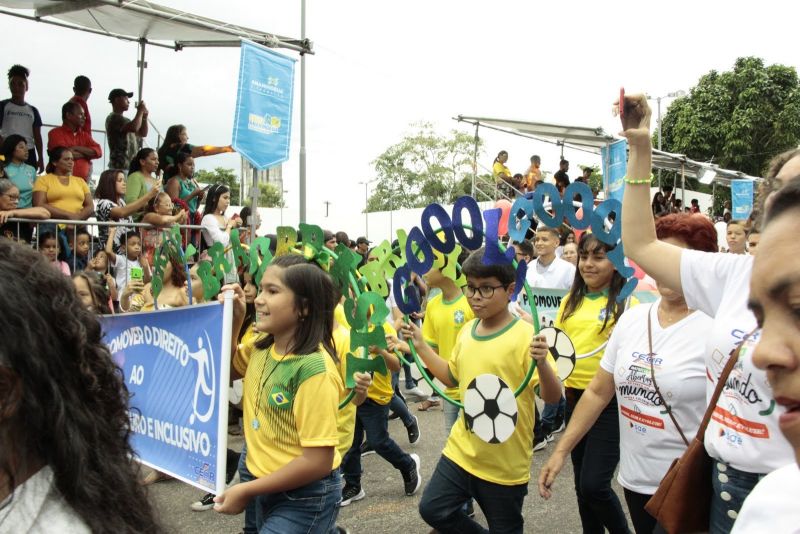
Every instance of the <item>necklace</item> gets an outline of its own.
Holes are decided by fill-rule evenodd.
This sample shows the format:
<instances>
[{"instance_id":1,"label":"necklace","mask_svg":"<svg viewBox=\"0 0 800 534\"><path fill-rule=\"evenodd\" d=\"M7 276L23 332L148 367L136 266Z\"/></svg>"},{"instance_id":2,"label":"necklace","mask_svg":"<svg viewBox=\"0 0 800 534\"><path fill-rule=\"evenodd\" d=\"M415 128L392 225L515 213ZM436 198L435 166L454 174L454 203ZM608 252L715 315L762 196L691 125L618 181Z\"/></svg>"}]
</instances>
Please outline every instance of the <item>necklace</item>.
<instances>
[{"instance_id":1,"label":"necklace","mask_svg":"<svg viewBox=\"0 0 800 534\"><path fill-rule=\"evenodd\" d=\"M268 364L272 359L272 346L270 346L261 371L259 381L259 388L255 405L253 418L251 422L252 428L257 431L260 427L260 424L258 420L259 409L263 392L266 384L269 379L288 354L288 352L282 355L281 357L267 375L264 379L264 373Z\"/></svg>"},{"instance_id":2,"label":"necklace","mask_svg":"<svg viewBox=\"0 0 800 534\"><path fill-rule=\"evenodd\" d=\"M662 305L659 305L657 309L657 315L659 319L659 323L663 323L663 327L665 328L678 322L695 311L694 310L687 308L671 313L664 309Z\"/></svg>"}]
</instances>

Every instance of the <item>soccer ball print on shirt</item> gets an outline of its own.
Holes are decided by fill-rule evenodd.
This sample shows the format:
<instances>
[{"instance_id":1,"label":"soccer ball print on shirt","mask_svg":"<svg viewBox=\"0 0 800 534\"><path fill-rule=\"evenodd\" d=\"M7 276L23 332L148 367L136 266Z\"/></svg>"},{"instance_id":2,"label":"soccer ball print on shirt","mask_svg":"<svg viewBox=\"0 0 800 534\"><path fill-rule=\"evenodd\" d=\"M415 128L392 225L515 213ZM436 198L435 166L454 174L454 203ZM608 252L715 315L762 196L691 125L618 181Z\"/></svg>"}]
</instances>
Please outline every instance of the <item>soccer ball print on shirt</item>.
<instances>
[{"instance_id":1,"label":"soccer ball print on shirt","mask_svg":"<svg viewBox=\"0 0 800 534\"><path fill-rule=\"evenodd\" d=\"M464 418L466 426L483 441L493 444L502 443L513 435L518 415L516 400L513 392L502 379L492 374L482 374L473 379L467 387L464 400Z\"/></svg>"}]
</instances>

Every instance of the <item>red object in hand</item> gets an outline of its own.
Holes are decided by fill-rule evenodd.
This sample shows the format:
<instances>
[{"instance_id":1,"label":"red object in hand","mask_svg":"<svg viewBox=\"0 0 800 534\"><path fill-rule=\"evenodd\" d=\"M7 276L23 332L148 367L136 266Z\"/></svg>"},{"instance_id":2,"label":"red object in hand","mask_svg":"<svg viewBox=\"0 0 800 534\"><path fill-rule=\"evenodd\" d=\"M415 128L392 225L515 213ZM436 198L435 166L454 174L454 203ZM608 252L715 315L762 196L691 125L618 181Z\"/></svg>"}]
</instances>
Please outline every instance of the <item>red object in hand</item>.
<instances>
[{"instance_id":1,"label":"red object in hand","mask_svg":"<svg viewBox=\"0 0 800 534\"><path fill-rule=\"evenodd\" d=\"M619 113L620 117L624 117L624 106L625 102L624 100L625 96L625 92L624 87L620 87L619 108Z\"/></svg>"}]
</instances>

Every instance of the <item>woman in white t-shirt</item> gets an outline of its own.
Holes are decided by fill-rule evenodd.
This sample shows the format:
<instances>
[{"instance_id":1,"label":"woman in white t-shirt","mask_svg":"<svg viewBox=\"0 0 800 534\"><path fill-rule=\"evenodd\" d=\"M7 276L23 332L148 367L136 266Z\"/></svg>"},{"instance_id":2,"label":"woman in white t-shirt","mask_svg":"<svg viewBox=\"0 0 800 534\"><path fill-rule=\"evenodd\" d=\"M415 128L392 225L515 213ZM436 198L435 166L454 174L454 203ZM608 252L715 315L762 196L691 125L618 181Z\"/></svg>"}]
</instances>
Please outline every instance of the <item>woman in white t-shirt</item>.
<instances>
[{"instance_id":1,"label":"woman in white t-shirt","mask_svg":"<svg viewBox=\"0 0 800 534\"><path fill-rule=\"evenodd\" d=\"M603 409L615 395L619 409L620 465L618 480L622 487L636 534L653 533L657 521L645 511L644 506L654 493L673 460L681 456L697 431L706 405L705 392L704 337L713 322L705 313L688 308L682 294L660 287L661 297L654 303L634 306L621 316L610 338L598 371L572 416L570 423L556 450L542 469L539 480L540 492L545 495L567 452L594 424ZM710 221L705 217L686 214L671 214L658 219L656 225L658 238L679 247L716 252L716 233ZM652 348L647 340L652 336Z\"/></svg>"},{"instance_id":2,"label":"woman in white t-shirt","mask_svg":"<svg viewBox=\"0 0 800 534\"><path fill-rule=\"evenodd\" d=\"M210 248L216 243L220 243L226 250L225 256L230 265L235 265L235 260L230 247L231 230L240 227L242 222L238 215L228 218L224 214L230 204L230 191L228 187L220 183L209 186L201 223L204 248ZM235 268L224 274L224 283L238 283L238 275Z\"/></svg>"},{"instance_id":3,"label":"woman in white t-shirt","mask_svg":"<svg viewBox=\"0 0 800 534\"><path fill-rule=\"evenodd\" d=\"M753 257L746 255L711 253L683 249L657 239L652 212L649 208L649 186L652 176L652 149L649 130L650 110L644 95L625 96L625 112L622 119L630 149L622 214L622 235L625 253L661 285L683 293L690 308L703 311L714 319L706 334L705 361L707 373L706 397L710 397L727 360L744 337L756 328L756 321L747 304ZM704 437L706 449L712 459L712 493L710 528L712 534L729 532L744 500L761 477L793 460L792 450L779 433L778 421L785 408L775 403L764 372L753 365L752 352L743 350L726 383ZM771 176L783 180L800 174L800 156L781 157L781 164L773 167ZM751 338L757 343L758 334Z\"/></svg>"},{"instance_id":4,"label":"woman in white t-shirt","mask_svg":"<svg viewBox=\"0 0 800 534\"><path fill-rule=\"evenodd\" d=\"M753 362L759 368L765 370L776 402L787 409L779 421L781 431L794 449L794 461L772 472L759 482L747 498L735 523L733 532L743 534L769 532L800 532L800 417L800 323L797 318L800 307L800 243L797 239L800 227L800 178L793 180L776 195L768 213L759 247L760 254L754 261L750 290L750 305L762 330L760 341L753 351Z\"/></svg>"}]
</instances>

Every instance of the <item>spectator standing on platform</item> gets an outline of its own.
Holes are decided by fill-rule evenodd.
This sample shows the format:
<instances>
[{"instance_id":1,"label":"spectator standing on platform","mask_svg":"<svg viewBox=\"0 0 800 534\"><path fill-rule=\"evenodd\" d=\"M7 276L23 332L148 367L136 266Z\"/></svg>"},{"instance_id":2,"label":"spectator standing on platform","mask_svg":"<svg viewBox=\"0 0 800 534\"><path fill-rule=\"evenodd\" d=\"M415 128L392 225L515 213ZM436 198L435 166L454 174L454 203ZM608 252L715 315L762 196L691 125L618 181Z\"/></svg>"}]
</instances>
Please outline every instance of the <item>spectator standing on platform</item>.
<instances>
[{"instance_id":1,"label":"spectator standing on platform","mask_svg":"<svg viewBox=\"0 0 800 534\"><path fill-rule=\"evenodd\" d=\"M85 181L73 175L74 160L71 151L64 147L58 147L50 151L50 162L48 166L50 173L39 177L34 184L33 193L33 204L37 207L43 207L48 210L54 219L86 220L94 213L94 206L92 196Z\"/></svg>"},{"instance_id":2,"label":"spectator standing on platform","mask_svg":"<svg viewBox=\"0 0 800 534\"><path fill-rule=\"evenodd\" d=\"M62 106L62 126L52 129L48 134L48 151L52 150L57 147L68 147L72 153L74 161L73 175L82 178L88 183L92 167L91 160L101 157L102 150L99 144L92 138L91 134L86 132L82 129L86 119L84 110L79 103L69 101Z\"/></svg>"},{"instance_id":3,"label":"spectator standing on platform","mask_svg":"<svg viewBox=\"0 0 800 534\"><path fill-rule=\"evenodd\" d=\"M15 184L19 190L19 200L18 204L19 208L28 208L32 206L32 193L33 185L36 179L36 169L27 163L28 153L27 143L22 135L12 134L3 140L2 153L5 159L4 171L7 178Z\"/></svg>"},{"instance_id":4,"label":"spectator standing on platform","mask_svg":"<svg viewBox=\"0 0 800 534\"><path fill-rule=\"evenodd\" d=\"M8 72L9 87L12 98L0 101L0 140L14 134L20 135L25 139L28 149L27 163L43 173L45 169L43 147L41 132L42 120L37 108L25 102L25 95L28 90L28 82L29 70L21 65L13 65Z\"/></svg>"},{"instance_id":5,"label":"spectator standing on platform","mask_svg":"<svg viewBox=\"0 0 800 534\"><path fill-rule=\"evenodd\" d=\"M531 192L535 190L537 183L542 182L543 180L542 174L540 169L541 159L539 155L534 155L530 158L531 164L525 178L525 184L526 192Z\"/></svg>"},{"instance_id":6,"label":"spectator standing on platform","mask_svg":"<svg viewBox=\"0 0 800 534\"><path fill-rule=\"evenodd\" d=\"M556 186L558 190L562 195L567 186L571 183L569 177L567 173L569 169L569 161L562 158L559 165L559 171L556 172L554 176Z\"/></svg>"},{"instance_id":7,"label":"spectator standing on platform","mask_svg":"<svg viewBox=\"0 0 800 534\"><path fill-rule=\"evenodd\" d=\"M80 129L90 135L91 135L91 115L88 106L88 100L92 92L92 85L90 79L82 75L75 77L73 89L74 95L70 100L70 102L74 102L80 105L84 112L85 118L84 123Z\"/></svg>"},{"instance_id":8,"label":"spectator standing on platform","mask_svg":"<svg viewBox=\"0 0 800 534\"><path fill-rule=\"evenodd\" d=\"M185 126L181 124L169 126L166 133L163 144L158 148L159 164L159 169L163 171L165 179L168 179L175 175L178 171L177 167L178 163L177 158L179 154L185 154L189 155L193 158L215 155L234 151L230 145L226 146L212 146L208 145L198 146L192 145L188 143L189 137Z\"/></svg>"},{"instance_id":9,"label":"spectator standing on platform","mask_svg":"<svg viewBox=\"0 0 800 534\"><path fill-rule=\"evenodd\" d=\"M105 126L109 148L109 168L128 169L134 156L140 150L142 139L148 135L148 110L143 100L136 105L136 113L132 121L123 115L130 107L129 100L134 94L118 88L110 92L108 98L112 106L112 111L106 118Z\"/></svg>"}]
</instances>

